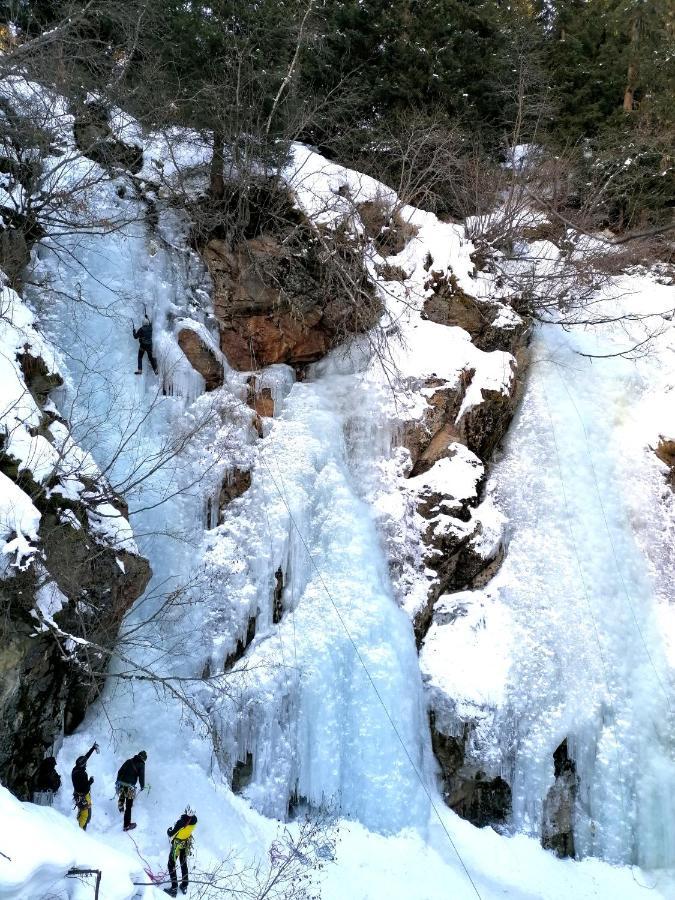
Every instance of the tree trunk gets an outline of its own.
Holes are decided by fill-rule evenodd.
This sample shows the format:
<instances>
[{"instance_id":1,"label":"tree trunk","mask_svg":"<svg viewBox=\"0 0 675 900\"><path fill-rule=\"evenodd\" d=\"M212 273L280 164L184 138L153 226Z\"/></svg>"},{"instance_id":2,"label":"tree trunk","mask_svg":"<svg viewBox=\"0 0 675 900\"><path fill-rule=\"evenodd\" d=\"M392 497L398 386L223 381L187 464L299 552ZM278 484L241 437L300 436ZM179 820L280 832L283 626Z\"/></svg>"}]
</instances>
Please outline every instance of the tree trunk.
<instances>
[{"instance_id":1,"label":"tree trunk","mask_svg":"<svg viewBox=\"0 0 675 900\"><path fill-rule=\"evenodd\" d=\"M213 150L210 168L210 181L209 190L212 200L219 201L223 199L225 191L224 174L224 135L222 127L218 126L213 128Z\"/></svg>"},{"instance_id":2,"label":"tree trunk","mask_svg":"<svg viewBox=\"0 0 675 900\"><path fill-rule=\"evenodd\" d=\"M637 13L631 23L630 54L623 103L623 109L627 112L632 112L634 108L634 95L637 84L639 53L639 44L640 18Z\"/></svg>"}]
</instances>

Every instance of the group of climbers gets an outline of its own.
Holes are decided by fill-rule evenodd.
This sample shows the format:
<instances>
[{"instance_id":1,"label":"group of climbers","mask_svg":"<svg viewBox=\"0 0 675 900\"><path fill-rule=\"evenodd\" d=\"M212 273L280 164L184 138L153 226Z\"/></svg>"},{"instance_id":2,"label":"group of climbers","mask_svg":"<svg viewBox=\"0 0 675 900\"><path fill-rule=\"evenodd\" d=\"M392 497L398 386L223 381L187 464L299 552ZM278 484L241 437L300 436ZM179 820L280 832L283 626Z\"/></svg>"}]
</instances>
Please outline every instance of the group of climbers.
<instances>
[{"instance_id":1,"label":"group of climbers","mask_svg":"<svg viewBox=\"0 0 675 900\"><path fill-rule=\"evenodd\" d=\"M192 837L197 821L194 811L188 806L175 824L167 829L170 845L168 864L168 875L172 886L164 889L169 896L176 897L179 889L183 894L187 893L189 878L187 858L192 851ZM117 773L115 786L118 808L123 815L123 830L127 832L136 828L136 823L131 821L133 804L138 786L142 792L145 787L145 765L147 758L147 751L141 750L122 764ZM77 758L71 773L74 803L78 825L86 831L92 815L91 787L95 778L87 774L87 763L92 754L100 751L96 741L87 752ZM61 787L61 778L56 769L56 759L52 755L42 761L35 778L33 800L40 805L52 805L54 796ZM181 880L179 885L176 869L176 862L180 862Z\"/></svg>"}]
</instances>

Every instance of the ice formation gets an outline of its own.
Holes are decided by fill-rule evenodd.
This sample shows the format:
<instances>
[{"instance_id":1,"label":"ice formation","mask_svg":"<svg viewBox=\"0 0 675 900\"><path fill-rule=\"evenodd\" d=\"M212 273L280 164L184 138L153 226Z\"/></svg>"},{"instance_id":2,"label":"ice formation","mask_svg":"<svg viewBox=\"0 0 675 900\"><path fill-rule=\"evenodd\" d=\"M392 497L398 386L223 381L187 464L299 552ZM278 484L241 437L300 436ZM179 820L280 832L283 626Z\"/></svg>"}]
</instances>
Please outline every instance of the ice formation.
<instances>
[{"instance_id":1,"label":"ice formation","mask_svg":"<svg viewBox=\"0 0 675 900\"><path fill-rule=\"evenodd\" d=\"M208 395L177 345L173 322L188 319L210 334L204 266L185 245L183 224L167 209L154 236L145 226L141 202L119 193L114 180L93 184L87 198L97 216L127 224L106 234L63 234L40 245L32 274L42 289L28 294L43 330L58 349L65 383L58 399L77 437L112 483L130 499L134 538L153 566L154 582L126 619L121 652L100 702L58 754L62 771L95 735L105 752L91 763L97 786L91 837L67 847L55 832L59 811L20 813L23 887L0 872L1 889L16 898L56 882L74 859L105 868L104 898L134 897L128 875L142 868L120 827L112 796L117 761L145 746L151 789L137 804L139 828L152 866L162 866L164 830L187 801L199 808L199 865L216 866L233 845L250 861L264 855L277 825L253 810L282 818L292 805L332 803L348 818L337 860L321 877L326 898L494 898L645 897L669 890L666 873L653 885L598 860L558 862L522 833L510 838L475 829L444 808L434 785L421 678L409 619L394 598L383 535L401 512L388 481L398 415L421 401L405 387L431 374L452 384L467 364L478 372L460 415L480 400L481 390L507 387L514 376L509 354L479 352L459 328L439 330L407 312L423 294L426 255L478 293L485 285L469 283L471 245L459 228L407 207L418 234L395 261L406 271L408 286L389 284L386 326L400 333L393 362L403 377L401 395L393 399L387 378L365 352L331 356L302 384L282 365L263 372L278 414L257 443L245 402L245 377L226 369L224 386ZM658 684L669 684L652 600L655 588L625 515L621 488L643 449L634 445L624 461L617 445L626 447L621 411L635 385L621 362L581 367L568 334L547 329L538 342L542 361L498 475L497 501L513 522L507 562L483 602L459 627L487 630L473 641L443 641L442 624L432 630L423 661L432 687L441 664L460 702L497 709L489 727L516 730L514 813L517 827L535 834L542 798L553 776L550 755L558 739L570 734L588 804L581 848L614 861L659 866L672 861L672 775L670 719ZM298 147L288 178L304 208L326 223L339 216L343 184L357 197L381 196L383 186ZM146 308L154 324L161 375L136 376L132 324ZM253 471L251 488L231 503L219 525L209 513L222 483L238 465ZM451 475L459 495L477 478L475 462L462 450ZM234 764L252 754L252 774L243 799L228 788ZM229 674L222 669L256 616L256 636ZM162 137L146 143L145 178L161 169ZM485 516L485 540L494 540L502 521L490 503L474 514ZM26 541L36 527L30 509L16 509ZM137 668L166 680L166 690L129 676ZM39 840L48 872L25 849ZM16 803L1 791L0 806L14 816ZM74 160L67 177L82 177L83 160ZM628 507L653 522L634 496ZM63 795L57 810L72 817L69 799ZM612 451L592 456L588 443ZM589 603L600 635L589 622ZM470 678L482 664L484 678Z\"/></svg>"}]
</instances>

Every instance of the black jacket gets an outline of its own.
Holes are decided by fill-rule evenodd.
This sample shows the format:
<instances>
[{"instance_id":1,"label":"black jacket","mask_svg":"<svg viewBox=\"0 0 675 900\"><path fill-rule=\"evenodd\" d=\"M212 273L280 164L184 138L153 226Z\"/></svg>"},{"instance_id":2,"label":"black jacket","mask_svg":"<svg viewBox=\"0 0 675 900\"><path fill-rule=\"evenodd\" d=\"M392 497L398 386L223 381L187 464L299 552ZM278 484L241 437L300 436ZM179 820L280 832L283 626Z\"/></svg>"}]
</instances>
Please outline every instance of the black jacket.
<instances>
[{"instance_id":1,"label":"black jacket","mask_svg":"<svg viewBox=\"0 0 675 900\"><path fill-rule=\"evenodd\" d=\"M71 775L74 792L77 794L85 794L89 792L90 787L94 780L93 777L89 777L86 770L86 765L89 758L95 749L96 745L93 745L85 755L78 758L74 767L72 770Z\"/></svg>"},{"instance_id":2,"label":"black jacket","mask_svg":"<svg viewBox=\"0 0 675 900\"><path fill-rule=\"evenodd\" d=\"M133 329L134 338L138 339L141 345L142 346L151 348L153 339L153 330L152 323L147 320L137 329Z\"/></svg>"},{"instance_id":3,"label":"black jacket","mask_svg":"<svg viewBox=\"0 0 675 900\"><path fill-rule=\"evenodd\" d=\"M117 774L117 781L133 786L138 782L142 791L145 785L145 762L140 756L136 755L125 761L120 768Z\"/></svg>"},{"instance_id":4,"label":"black jacket","mask_svg":"<svg viewBox=\"0 0 675 900\"><path fill-rule=\"evenodd\" d=\"M56 792L60 789L61 783L61 778L56 769L56 759L53 757L48 757L42 761L36 775L35 782L35 791L51 791Z\"/></svg>"},{"instance_id":5,"label":"black jacket","mask_svg":"<svg viewBox=\"0 0 675 900\"><path fill-rule=\"evenodd\" d=\"M197 817L194 815L189 815L184 813L175 824L172 828L167 829L167 834L172 840L177 833L177 832L188 825L197 825Z\"/></svg>"},{"instance_id":6,"label":"black jacket","mask_svg":"<svg viewBox=\"0 0 675 900\"><path fill-rule=\"evenodd\" d=\"M80 766L76 765L73 769L71 774L73 789L76 794L87 794L93 781L93 777L89 777L86 771L86 766Z\"/></svg>"}]
</instances>

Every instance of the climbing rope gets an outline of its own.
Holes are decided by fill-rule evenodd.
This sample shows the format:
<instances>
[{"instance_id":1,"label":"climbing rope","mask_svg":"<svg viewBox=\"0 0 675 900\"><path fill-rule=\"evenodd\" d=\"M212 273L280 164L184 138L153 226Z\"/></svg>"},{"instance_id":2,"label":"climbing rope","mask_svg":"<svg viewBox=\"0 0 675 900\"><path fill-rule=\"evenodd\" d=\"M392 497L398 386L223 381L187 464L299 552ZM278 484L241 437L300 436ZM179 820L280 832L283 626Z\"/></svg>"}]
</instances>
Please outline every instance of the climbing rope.
<instances>
[{"instance_id":1,"label":"climbing rope","mask_svg":"<svg viewBox=\"0 0 675 900\"><path fill-rule=\"evenodd\" d=\"M156 873L153 872L149 863L142 854L137 843L129 831L125 832L133 844L137 855L144 865L144 871L152 884L157 885L168 882L168 872L164 872L164 871Z\"/></svg>"}]
</instances>

